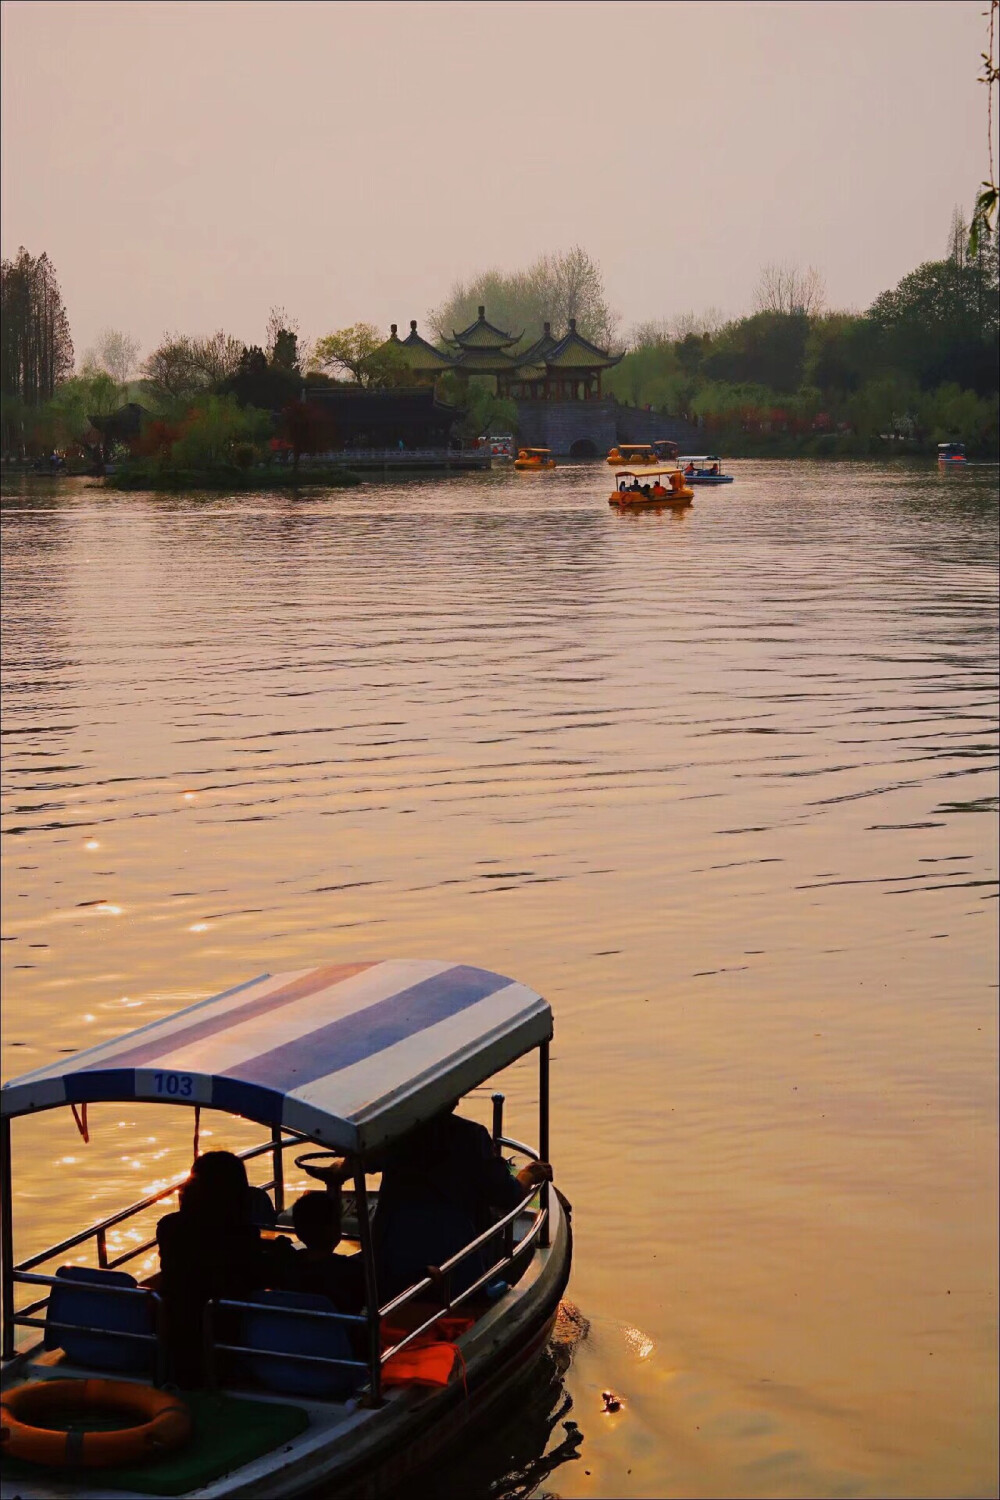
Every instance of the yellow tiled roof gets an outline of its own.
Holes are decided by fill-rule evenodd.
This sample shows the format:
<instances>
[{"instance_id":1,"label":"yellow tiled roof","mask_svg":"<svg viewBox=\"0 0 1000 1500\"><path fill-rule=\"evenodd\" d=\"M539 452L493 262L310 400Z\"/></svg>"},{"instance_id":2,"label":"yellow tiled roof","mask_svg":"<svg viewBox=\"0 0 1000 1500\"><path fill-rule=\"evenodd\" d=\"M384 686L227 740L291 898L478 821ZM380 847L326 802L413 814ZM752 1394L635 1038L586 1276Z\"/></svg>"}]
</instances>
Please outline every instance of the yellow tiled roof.
<instances>
[{"instance_id":1,"label":"yellow tiled roof","mask_svg":"<svg viewBox=\"0 0 1000 1500\"><path fill-rule=\"evenodd\" d=\"M618 364L624 355L615 356L591 343L576 331L575 320L571 320L570 331L545 357L545 362L548 367L555 369L592 369L607 368Z\"/></svg>"},{"instance_id":2,"label":"yellow tiled roof","mask_svg":"<svg viewBox=\"0 0 1000 1500\"><path fill-rule=\"evenodd\" d=\"M454 368L475 373L489 373L506 372L516 367L517 359L500 348L463 347L456 352L453 362Z\"/></svg>"},{"instance_id":3,"label":"yellow tiled roof","mask_svg":"<svg viewBox=\"0 0 1000 1500\"><path fill-rule=\"evenodd\" d=\"M477 320L461 332L454 332L452 341L464 348L479 348L500 349L512 346L518 342L524 334L512 335L497 328L485 319L485 307L479 306Z\"/></svg>"}]
</instances>

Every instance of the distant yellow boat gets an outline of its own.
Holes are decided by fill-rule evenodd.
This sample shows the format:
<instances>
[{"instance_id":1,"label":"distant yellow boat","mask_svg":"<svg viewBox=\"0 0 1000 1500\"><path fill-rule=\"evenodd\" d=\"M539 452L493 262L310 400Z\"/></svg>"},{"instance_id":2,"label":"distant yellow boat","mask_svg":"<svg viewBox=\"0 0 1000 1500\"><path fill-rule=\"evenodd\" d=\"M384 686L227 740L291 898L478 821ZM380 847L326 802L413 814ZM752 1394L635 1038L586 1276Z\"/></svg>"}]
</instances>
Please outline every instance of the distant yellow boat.
<instances>
[{"instance_id":1,"label":"distant yellow boat","mask_svg":"<svg viewBox=\"0 0 1000 1500\"><path fill-rule=\"evenodd\" d=\"M681 470L675 467L667 468L643 469L638 474L633 466L619 471L616 476L616 489L609 499L609 506L625 509L656 507L670 507L679 508L689 506L694 499L694 491L686 485ZM644 482L640 485L640 477Z\"/></svg>"},{"instance_id":2,"label":"distant yellow boat","mask_svg":"<svg viewBox=\"0 0 1000 1500\"><path fill-rule=\"evenodd\" d=\"M651 445L621 444L610 450L607 456L607 463L613 466L625 464L634 466L639 465L654 465L661 462L661 458L656 453Z\"/></svg>"},{"instance_id":3,"label":"distant yellow boat","mask_svg":"<svg viewBox=\"0 0 1000 1500\"><path fill-rule=\"evenodd\" d=\"M521 471L533 471L554 469L556 464L550 450L545 448L520 448L514 463L514 468Z\"/></svg>"}]
</instances>

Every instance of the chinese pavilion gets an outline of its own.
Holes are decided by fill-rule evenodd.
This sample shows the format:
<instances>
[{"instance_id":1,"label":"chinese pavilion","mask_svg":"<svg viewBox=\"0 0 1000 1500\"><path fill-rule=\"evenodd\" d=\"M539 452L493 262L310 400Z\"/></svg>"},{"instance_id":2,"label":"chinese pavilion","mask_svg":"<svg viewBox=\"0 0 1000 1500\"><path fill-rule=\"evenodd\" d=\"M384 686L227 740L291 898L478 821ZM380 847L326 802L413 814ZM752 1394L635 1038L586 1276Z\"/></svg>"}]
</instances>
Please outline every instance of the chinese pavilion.
<instances>
[{"instance_id":1,"label":"chinese pavilion","mask_svg":"<svg viewBox=\"0 0 1000 1500\"><path fill-rule=\"evenodd\" d=\"M443 340L445 349L437 348L418 335L416 320L411 320L409 337L399 341L396 324L392 325L390 339L381 347L399 351L418 385L432 382L447 369L464 376L484 375L496 378L498 394L520 400L560 401L602 399L601 372L618 364L623 356L610 354L584 338L577 330L575 317L570 319L568 332L561 340L554 337L547 321L542 336L521 352L515 351L524 334L510 334L487 322L484 305L478 308L478 318L461 332L454 331L451 338Z\"/></svg>"},{"instance_id":2,"label":"chinese pavilion","mask_svg":"<svg viewBox=\"0 0 1000 1500\"><path fill-rule=\"evenodd\" d=\"M575 318L570 318L568 332L562 340L553 339L549 323L545 323L542 337L521 356L505 393L522 400L585 400L602 398L602 372L618 364L624 355L613 355L588 341L577 331Z\"/></svg>"}]
</instances>

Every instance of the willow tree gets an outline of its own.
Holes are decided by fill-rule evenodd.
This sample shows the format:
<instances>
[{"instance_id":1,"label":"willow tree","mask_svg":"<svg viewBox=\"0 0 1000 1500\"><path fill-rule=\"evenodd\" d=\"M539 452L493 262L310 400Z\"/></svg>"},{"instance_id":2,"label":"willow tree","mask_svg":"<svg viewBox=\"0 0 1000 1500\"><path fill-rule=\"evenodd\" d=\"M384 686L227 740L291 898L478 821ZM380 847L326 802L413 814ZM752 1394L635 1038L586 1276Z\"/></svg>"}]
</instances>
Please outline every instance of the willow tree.
<instances>
[{"instance_id":1,"label":"willow tree","mask_svg":"<svg viewBox=\"0 0 1000 1500\"><path fill-rule=\"evenodd\" d=\"M19 401L29 409L51 399L58 384L73 372L73 346L68 322L54 268L45 253L34 258L22 246L13 260L3 260L0 266L0 384L4 396Z\"/></svg>"}]
</instances>

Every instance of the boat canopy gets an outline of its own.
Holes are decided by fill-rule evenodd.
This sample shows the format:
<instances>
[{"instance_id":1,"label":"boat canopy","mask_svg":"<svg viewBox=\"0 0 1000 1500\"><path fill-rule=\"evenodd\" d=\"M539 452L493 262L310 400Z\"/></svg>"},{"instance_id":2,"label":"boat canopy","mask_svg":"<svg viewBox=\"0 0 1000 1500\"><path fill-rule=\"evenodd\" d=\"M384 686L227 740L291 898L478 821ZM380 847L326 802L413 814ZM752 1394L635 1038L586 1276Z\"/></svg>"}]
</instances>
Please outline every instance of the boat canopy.
<instances>
[{"instance_id":1,"label":"boat canopy","mask_svg":"<svg viewBox=\"0 0 1000 1500\"><path fill-rule=\"evenodd\" d=\"M644 466L638 469L624 468L616 471L616 479L631 478L641 479L645 481L655 478L674 474L678 472L678 464L674 462L667 466Z\"/></svg>"},{"instance_id":2,"label":"boat canopy","mask_svg":"<svg viewBox=\"0 0 1000 1500\"><path fill-rule=\"evenodd\" d=\"M547 448L529 447L525 447L520 450L529 455L536 455L541 456L550 454L551 450Z\"/></svg>"},{"instance_id":3,"label":"boat canopy","mask_svg":"<svg viewBox=\"0 0 1000 1500\"><path fill-rule=\"evenodd\" d=\"M0 1114L11 1117L68 1104L138 1100L214 1108L274 1127L285 1127L330 1148L362 1155L397 1138L553 1035L550 1006L523 984L483 969L440 961L394 959L330 965L259 977L118 1038L8 1082L0 1091Z\"/></svg>"},{"instance_id":4,"label":"boat canopy","mask_svg":"<svg viewBox=\"0 0 1000 1500\"><path fill-rule=\"evenodd\" d=\"M716 463L720 462L718 455L711 454L701 455L693 455L686 454L677 456L677 464L685 464L690 463L695 464L715 462Z\"/></svg>"}]
</instances>

